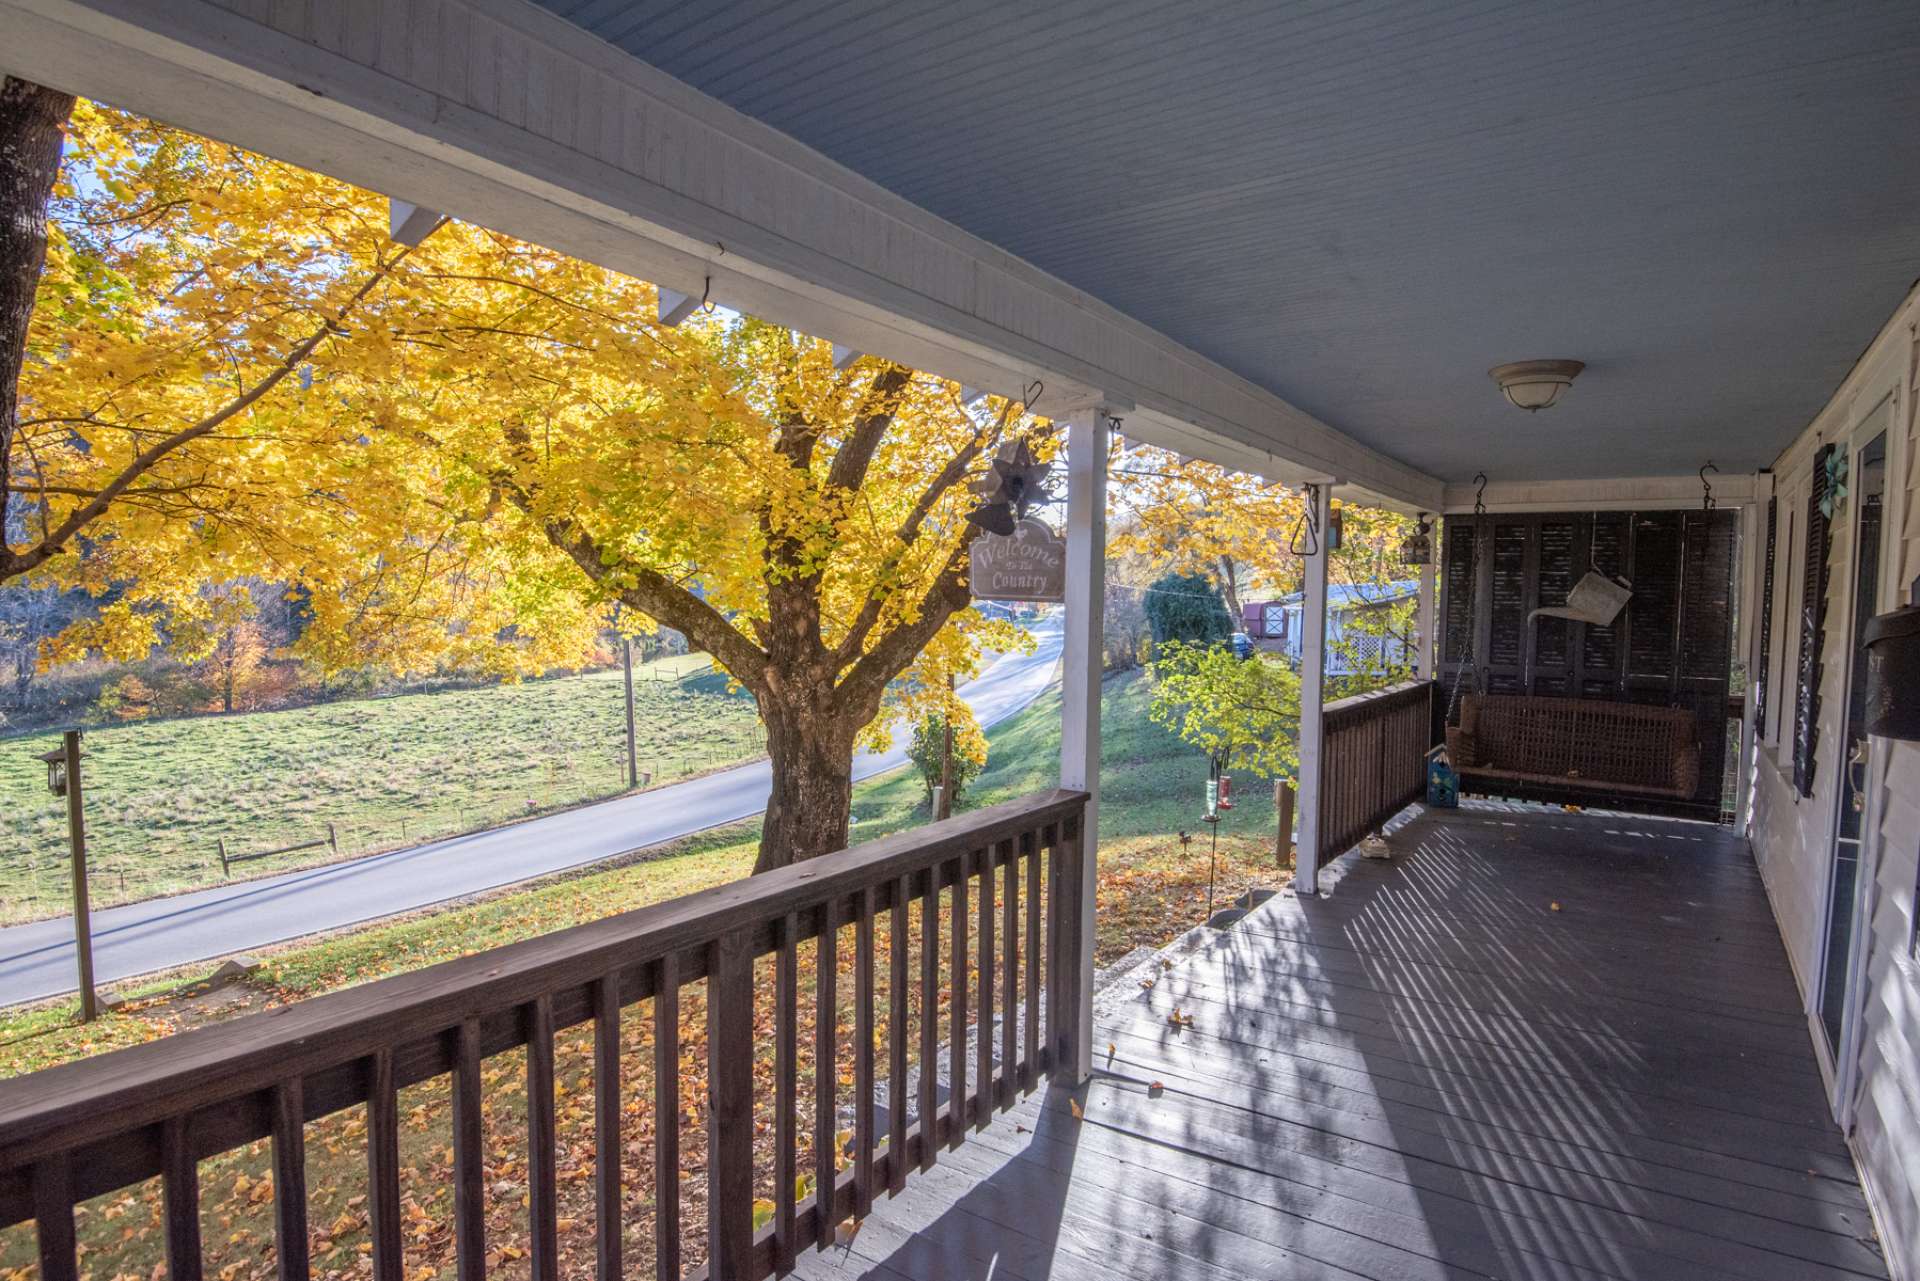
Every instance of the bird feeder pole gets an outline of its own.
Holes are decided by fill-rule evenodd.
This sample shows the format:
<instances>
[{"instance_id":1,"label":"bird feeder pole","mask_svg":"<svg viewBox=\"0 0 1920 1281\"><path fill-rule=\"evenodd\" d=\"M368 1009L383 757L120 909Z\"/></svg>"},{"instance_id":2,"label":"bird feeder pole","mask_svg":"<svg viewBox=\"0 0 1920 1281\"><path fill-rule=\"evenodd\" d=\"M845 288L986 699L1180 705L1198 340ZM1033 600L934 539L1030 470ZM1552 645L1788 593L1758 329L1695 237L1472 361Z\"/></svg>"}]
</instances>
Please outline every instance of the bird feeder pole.
<instances>
[{"instance_id":1,"label":"bird feeder pole","mask_svg":"<svg viewBox=\"0 0 1920 1281\"><path fill-rule=\"evenodd\" d=\"M48 786L53 795L64 797L67 802L73 893L75 939L82 1021L90 1022L98 1017L99 1006L94 983L81 773L80 730L64 731L62 748L44 754L41 759L48 765Z\"/></svg>"}]
</instances>

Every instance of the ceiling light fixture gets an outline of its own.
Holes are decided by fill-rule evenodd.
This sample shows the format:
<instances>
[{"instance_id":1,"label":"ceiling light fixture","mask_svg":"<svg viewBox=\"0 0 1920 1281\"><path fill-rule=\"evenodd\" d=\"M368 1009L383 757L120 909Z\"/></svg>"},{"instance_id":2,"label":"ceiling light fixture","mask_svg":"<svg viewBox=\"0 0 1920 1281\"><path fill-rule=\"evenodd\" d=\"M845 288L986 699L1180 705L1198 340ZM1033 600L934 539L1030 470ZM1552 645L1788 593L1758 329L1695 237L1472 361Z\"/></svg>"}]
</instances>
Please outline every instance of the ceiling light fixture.
<instances>
[{"instance_id":1,"label":"ceiling light fixture","mask_svg":"<svg viewBox=\"0 0 1920 1281\"><path fill-rule=\"evenodd\" d=\"M1539 359L1498 365L1488 371L1506 397L1515 407L1532 412L1549 407L1556 403L1575 378L1585 368L1582 361L1561 359Z\"/></svg>"}]
</instances>

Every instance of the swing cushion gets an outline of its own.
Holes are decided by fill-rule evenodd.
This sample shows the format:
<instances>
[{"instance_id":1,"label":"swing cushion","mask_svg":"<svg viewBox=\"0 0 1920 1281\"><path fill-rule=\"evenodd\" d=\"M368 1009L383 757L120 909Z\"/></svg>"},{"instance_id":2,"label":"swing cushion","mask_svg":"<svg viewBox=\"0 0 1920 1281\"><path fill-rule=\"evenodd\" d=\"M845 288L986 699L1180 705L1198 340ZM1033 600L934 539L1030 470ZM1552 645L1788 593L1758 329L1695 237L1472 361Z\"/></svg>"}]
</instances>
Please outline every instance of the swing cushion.
<instances>
[{"instance_id":1,"label":"swing cushion","mask_svg":"<svg viewBox=\"0 0 1920 1281\"><path fill-rule=\"evenodd\" d=\"M1462 699L1459 725L1446 730L1448 751L1458 772L1483 778L1684 799L1693 797L1699 785L1701 764L1695 715L1689 710L1610 701L1511 695L1468 695Z\"/></svg>"}]
</instances>

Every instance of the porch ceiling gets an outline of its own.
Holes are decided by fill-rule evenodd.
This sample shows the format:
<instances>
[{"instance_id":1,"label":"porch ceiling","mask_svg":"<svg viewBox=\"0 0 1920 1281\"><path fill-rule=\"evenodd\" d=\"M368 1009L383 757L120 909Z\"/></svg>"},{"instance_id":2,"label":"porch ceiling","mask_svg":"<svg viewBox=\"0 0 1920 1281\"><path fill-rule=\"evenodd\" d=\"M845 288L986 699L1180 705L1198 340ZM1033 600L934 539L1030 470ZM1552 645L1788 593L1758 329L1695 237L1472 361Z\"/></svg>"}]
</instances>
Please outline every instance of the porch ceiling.
<instances>
[{"instance_id":1,"label":"porch ceiling","mask_svg":"<svg viewBox=\"0 0 1920 1281\"><path fill-rule=\"evenodd\" d=\"M1823 403L1920 270L1920 7L1906 0L1841 5L1627 2L1596 11L1484 1L1437 8L1411 0L1230 5L1199 11L1159 0L961 0L943 5L777 0L540 0L551 10L1155 327L1367 443L1443 479L1597 477L1689 472L1710 456L1726 471L1763 467ZM1543 356L1580 358L1590 366L1564 404L1532 420L1503 404L1483 371L1497 362Z\"/></svg>"}]
</instances>

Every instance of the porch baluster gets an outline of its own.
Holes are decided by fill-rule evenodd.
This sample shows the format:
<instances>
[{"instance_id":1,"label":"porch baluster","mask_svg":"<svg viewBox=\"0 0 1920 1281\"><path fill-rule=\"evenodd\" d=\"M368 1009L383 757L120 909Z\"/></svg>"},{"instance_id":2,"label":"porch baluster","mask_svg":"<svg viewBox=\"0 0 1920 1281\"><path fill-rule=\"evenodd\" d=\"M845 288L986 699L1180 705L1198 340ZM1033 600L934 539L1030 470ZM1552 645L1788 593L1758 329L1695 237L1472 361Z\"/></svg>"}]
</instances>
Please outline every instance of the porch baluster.
<instances>
[{"instance_id":1,"label":"porch baluster","mask_svg":"<svg viewBox=\"0 0 1920 1281\"><path fill-rule=\"evenodd\" d=\"M200 1281L203 1271L202 1243L200 1217L198 1167L192 1152L187 1117L178 1116L166 1120L161 1129L161 1157L166 1230L167 1266L169 1281Z\"/></svg>"},{"instance_id":2,"label":"porch baluster","mask_svg":"<svg viewBox=\"0 0 1920 1281\"><path fill-rule=\"evenodd\" d=\"M956 1150L962 1143L967 1120L967 1027L969 938L968 883L971 873L971 852L963 851L956 860L952 895L951 988L949 1060L949 1147Z\"/></svg>"},{"instance_id":3,"label":"porch baluster","mask_svg":"<svg viewBox=\"0 0 1920 1281\"><path fill-rule=\"evenodd\" d=\"M394 1058L391 1049L382 1049L370 1059L367 1108L369 1229L371 1241L371 1261L375 1281L405 1281L400 1218L398 1101L394 1075Z\"/></svg>"},{"instance_id":4,"label":"porch baluster","mask_svg":"<svg viewBox=\"0 0 1920 1281\"><path fill-rule=\"evenodd\" d=\"M677 955L669 953L658 961L654 989L654 1185L656 1281L681 1281L679 1160L681 1113L679 1098L679 968Z\"/></svg>"},{"instance_id":5,"label":"porch baluster","mask_svg":"<svg viewBox=\"0 0 1920 1281\"><path fill-rule=\"evenodd\" d=\"M889 948L888 1095L887 1185L890 1194L898 1194L905 1186L907 1139L907 1081L909 996L908 987L908 965L910 878L903 873L893 884Z\"/></svg>"}]
</instances>

